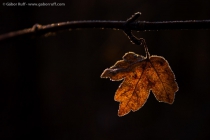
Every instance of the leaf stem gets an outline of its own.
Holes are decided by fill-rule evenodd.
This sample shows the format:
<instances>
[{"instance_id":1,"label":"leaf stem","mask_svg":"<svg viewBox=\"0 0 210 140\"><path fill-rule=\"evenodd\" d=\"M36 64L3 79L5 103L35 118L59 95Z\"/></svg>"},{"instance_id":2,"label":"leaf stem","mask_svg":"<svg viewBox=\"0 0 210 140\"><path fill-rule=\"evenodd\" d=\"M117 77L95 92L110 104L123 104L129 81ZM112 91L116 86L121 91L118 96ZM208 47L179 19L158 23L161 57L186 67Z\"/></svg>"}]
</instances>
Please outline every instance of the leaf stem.
<instances>
[{"instance_id":1,"label":"leaf stem","mask_svg":"<svg viewBox=\"0 0 210 140\"><path fill-rule=\"evenodd\" d=\"M148 50L148 48L146 44L146 42L144 38L140 38L143 46L144 46L145 51L146 55L146 59L150 59L150 54Z\"/></svg>"}]
</instances>

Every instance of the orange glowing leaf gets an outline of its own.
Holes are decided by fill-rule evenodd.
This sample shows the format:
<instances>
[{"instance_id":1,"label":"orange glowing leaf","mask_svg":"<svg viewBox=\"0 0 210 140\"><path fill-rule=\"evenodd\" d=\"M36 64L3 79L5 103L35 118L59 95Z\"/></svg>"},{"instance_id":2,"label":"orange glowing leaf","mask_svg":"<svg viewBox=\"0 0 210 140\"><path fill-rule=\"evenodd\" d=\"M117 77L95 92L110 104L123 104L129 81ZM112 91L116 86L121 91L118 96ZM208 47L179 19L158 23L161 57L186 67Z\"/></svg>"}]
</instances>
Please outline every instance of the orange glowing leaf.
<instances>
[{"instance_id":1,"label":"orange glowing leaf","mask_svg":"<svg viewBox=\"0 0 210 140\"><path fill-rule=\"evenodd\" d=\"M120 60L115 63L115 65L107 69L105 69L100 78L109 78L114 81L118 81L124 79L123 81L115 93L114 100L120 102L118 113L119 116L123 116L127 114L131 111L136 111L142 107L145 103L148 97L151 89L158 102L163 102L171 104L174 102L175 94L178 90L178 86L175 80L175 77L167 61L163 57L159 56L149 56L148 58L134 53L132 52L128 52L123 56L123 60Z\"/></svg>"}]
</instances>

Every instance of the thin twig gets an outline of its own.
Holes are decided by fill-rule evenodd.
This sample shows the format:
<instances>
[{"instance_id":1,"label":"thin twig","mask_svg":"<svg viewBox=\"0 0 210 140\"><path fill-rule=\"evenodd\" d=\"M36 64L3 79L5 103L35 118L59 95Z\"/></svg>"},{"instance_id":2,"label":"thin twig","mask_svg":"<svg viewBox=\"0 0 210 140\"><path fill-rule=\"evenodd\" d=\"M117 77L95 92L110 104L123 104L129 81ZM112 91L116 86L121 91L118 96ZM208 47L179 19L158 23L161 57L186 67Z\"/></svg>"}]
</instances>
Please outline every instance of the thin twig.
<instances>
[{"instance_id":1,"label":"thin twig","mask_svg":"<svg viewBox=\"0 0 210 140\"><path fill-rule=\"evenodd\" d=\"M57 23L46 25L42 25L36 24L31 28L21 30L8 33L0 35L0 42L13 39L24 37L30 37L44 35L51 33L54 33L60 31L78 29L89 28L110 29L114 29L126 31L132 30L139 31L149 31L170 30L177 30L202 29L210 29L210 20L198 20L178 21L163 21L159 22L139 21L135 21L139 15L139 13L136 13L135 15L130 18L126 21L102 21L98 20L88 21L75 21L67 22Z\"/></svg>"}]
</instances>

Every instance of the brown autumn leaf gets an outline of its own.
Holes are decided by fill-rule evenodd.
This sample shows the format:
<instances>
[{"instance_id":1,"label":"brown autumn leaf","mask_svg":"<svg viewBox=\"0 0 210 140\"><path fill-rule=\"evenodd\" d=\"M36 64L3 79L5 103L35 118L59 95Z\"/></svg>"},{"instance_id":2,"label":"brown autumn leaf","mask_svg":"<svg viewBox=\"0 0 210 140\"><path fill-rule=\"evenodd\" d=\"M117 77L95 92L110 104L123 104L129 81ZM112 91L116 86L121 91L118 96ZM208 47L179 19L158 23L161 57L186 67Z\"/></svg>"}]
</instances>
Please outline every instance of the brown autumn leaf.
<instances>
[{"instance_id":1,"label":"brown autumn leaf","mask_svg":"<svg viewBox=\"0 0 210 140\"><path fill-rule=\"evenodd\" d=\"M123 60L120 60L115 63L115 65L107 69L105 69L100 78L109 78L114 81L118 81L124 79L123 81L115 93L114 100L120 102L118 113L118 116L123 116L127 114L131 111L136 111L142 107L145 103L148 97L151 89L158 102L163 102L171 104L174 102L175 94L178 90L178 86L175 80L175 77L167 61L163 57L159 56L154 56L146 57L136 54L132 52L128 52L123 56Z\"/></svg>"}]
</instances>

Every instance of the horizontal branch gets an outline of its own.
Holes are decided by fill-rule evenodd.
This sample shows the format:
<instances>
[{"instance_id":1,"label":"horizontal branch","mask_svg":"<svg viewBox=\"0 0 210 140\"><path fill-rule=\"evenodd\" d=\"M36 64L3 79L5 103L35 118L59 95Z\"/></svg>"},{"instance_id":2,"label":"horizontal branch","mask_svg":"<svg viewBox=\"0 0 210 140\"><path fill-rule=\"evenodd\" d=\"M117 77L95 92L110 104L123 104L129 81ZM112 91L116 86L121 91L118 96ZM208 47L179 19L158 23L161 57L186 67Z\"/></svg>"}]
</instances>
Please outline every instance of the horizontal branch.
<instances>
[{"instance_id":1,"label":"horizontal branch","mask_svg":"<svg viewBox=\"0 0 210 140\"><path fill-rule=\"evenodd\" d=\"M177 29L181 30L198 29L210 29L210 20L198 20L178 21L163 21L159 22L139 21L128 22L128 20L126 21L100 21L94 20L92 21L75 21L67 22L57 23L46 25L42 25L36 24L32 27L30 28L12 32L0 35L0 42L4 41L23 37L30 37L44 35L60 31L78 29L89 28L110 29L123 30L123 31L127 30L144 31L150 31L169 30L173 30Z\"/></svg>"}]
</instances>

